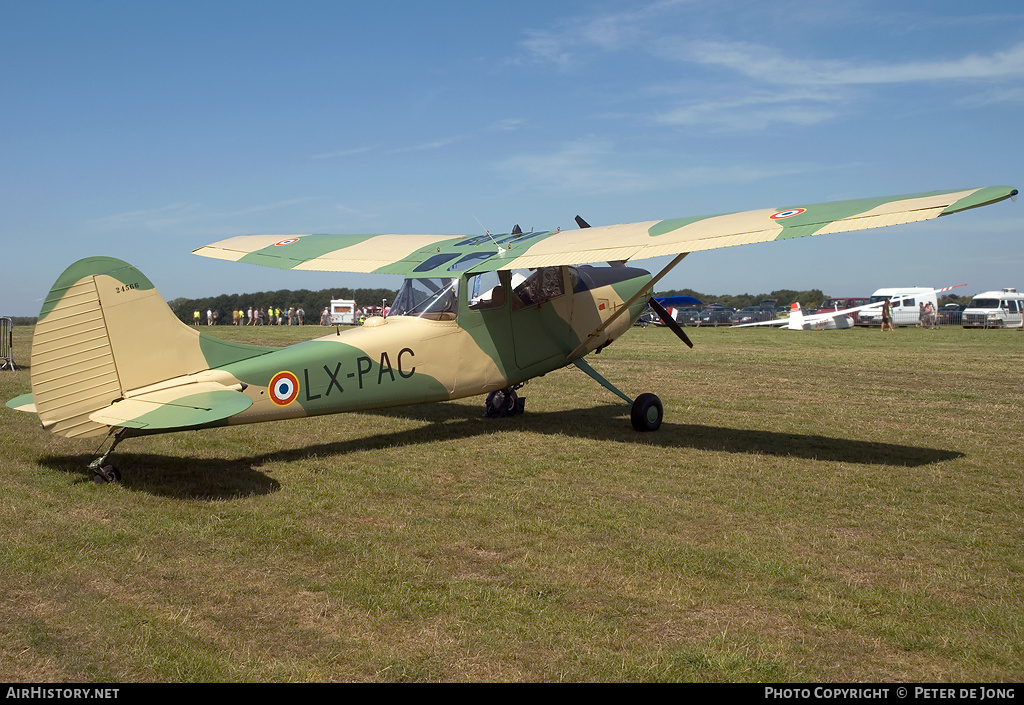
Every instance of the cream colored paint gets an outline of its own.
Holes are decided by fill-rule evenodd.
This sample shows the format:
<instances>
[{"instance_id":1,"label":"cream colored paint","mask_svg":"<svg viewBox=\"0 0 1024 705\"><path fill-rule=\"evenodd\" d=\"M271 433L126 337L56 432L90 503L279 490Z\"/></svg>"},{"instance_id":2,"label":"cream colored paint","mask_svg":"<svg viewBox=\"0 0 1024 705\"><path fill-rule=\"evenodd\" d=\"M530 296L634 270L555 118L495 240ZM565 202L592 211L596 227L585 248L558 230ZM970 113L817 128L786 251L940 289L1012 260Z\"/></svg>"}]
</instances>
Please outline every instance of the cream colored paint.
<instances>
[{"instance_id":1,"label":"cream colored paint","mask_svg":"<svg viewBox=\"0 0 1024 705\"><path fill-rule=\"evenodd\" d=\"M330 252L296 266L295 270L370 272L403 260L422 248L447 240L453 239L452 235L397 235L391 234L374 236L360 243Z\"/></svg>"}]
</instances>

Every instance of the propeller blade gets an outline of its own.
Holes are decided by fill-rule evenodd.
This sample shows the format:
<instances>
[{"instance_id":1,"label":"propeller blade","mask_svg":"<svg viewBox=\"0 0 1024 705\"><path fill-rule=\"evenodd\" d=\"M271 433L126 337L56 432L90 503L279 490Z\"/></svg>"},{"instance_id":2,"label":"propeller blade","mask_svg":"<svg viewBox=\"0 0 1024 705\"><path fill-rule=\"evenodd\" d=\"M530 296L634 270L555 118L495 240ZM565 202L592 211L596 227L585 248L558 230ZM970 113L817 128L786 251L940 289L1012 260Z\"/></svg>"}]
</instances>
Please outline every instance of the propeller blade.
<instances>
[{"instance_id":1,"label":"propeller blade","mask_svg":"<svg viewBox=\"0 0 1024 705\"><path fill-rule=\"evenodd\" d=\"M668 312L657 300L652 297L648 302L651 307L658 315L662 320L688 347L693 348L693 344L688 337L679 324L670 316Z\"/></svg>"},{"instance_id":2,"label":"propeller blade","mask_svg":"<svg viewBox=\"0 0 1024 705\"><path fill-rule=\"evenodd\" d=\"M574 218L579 228L587 228L591 227L587 222L578 215Z\"/></svg>"}]
</instances>

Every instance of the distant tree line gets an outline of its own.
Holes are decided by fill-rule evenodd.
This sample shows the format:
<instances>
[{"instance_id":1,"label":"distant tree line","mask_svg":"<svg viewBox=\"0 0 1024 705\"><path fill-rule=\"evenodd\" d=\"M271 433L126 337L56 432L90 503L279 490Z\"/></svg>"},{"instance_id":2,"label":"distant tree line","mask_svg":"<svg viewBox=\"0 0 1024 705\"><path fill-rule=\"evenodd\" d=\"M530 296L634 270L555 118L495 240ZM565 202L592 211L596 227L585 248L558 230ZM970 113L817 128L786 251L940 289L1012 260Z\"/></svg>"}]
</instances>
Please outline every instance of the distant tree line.
<instances>
[{"instance_id":1,"label":"distant tree line","mask_svg":"<svg viewBox=\"0 0 1024 705\"><path fill-rule=\"evenodd\" d=\"M240 294L224 294L217 296L191 299L181 297L168 302L171 309L183 323L192 324L194 311L200 310L202 323L206 324L206 310L217 311L218 324L230 325L232 321L231 312L237 310L247 311L250 307L268 310L272 307L285 311L289 308L303 308L307 324L319 324L321 311L327 307L332 299L354 300L358 308L381 305L385 298L389 305L394 299L398 290L386 289L359 289L339 288L311 291L306 289L294 290L282 290Z\"/></svg>"}]
</instances>

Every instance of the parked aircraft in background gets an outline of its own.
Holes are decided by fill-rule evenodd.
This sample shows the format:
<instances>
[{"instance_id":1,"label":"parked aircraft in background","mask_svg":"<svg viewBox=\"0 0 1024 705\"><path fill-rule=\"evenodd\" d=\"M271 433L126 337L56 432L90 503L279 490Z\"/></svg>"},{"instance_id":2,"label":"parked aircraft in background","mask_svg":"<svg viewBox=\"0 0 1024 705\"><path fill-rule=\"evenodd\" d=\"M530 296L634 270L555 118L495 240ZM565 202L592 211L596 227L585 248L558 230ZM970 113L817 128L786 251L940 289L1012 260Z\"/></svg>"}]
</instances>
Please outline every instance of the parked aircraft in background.
<instances>
[{"instance_id":1,"label":"parked aircraft in background","mask_svg":"<svg viewBox=\"0 0 1024 705\"><path fill-rule=\"evenodd\" d=\"M804 314L799 303L795 301L791 306L789 318L731 326L731 328L738 328L758 326L782 326L790 330L829 330L854 328L855 322L854 316L857 312L880 310L885 301L880 301L850 308L821 312L813 314ZM924 293L933 294L945 292L955 288L966 286L966 284L961 284L939 289L930 290Z\"/></svg>"}]
</instances>

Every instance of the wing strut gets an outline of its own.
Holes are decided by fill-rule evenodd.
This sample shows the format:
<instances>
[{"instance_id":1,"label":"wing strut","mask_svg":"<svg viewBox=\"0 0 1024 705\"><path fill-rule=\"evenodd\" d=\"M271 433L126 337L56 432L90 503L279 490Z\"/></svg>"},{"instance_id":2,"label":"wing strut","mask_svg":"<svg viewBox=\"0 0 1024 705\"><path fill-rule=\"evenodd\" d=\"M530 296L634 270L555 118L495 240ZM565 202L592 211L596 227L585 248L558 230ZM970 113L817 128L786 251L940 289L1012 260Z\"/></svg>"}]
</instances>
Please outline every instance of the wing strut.
<instances>
[{"instance_id":1,"label":"wing strut","mask_svg":"<svg viewBox=\"0 0 1024 705\"><path fill-rule=\"evenodd\" d=\"M599 326L575 349L566 357L570 360L574 360L588 345L596 337L615 321L618 317L627 312L632 305L642 298L648 297L655 285L689 253L685 252L679 254L662 270L649 281L647 285L639 290L626 302L621 306L603 323Z\"/></svg>"}]
</instances>

